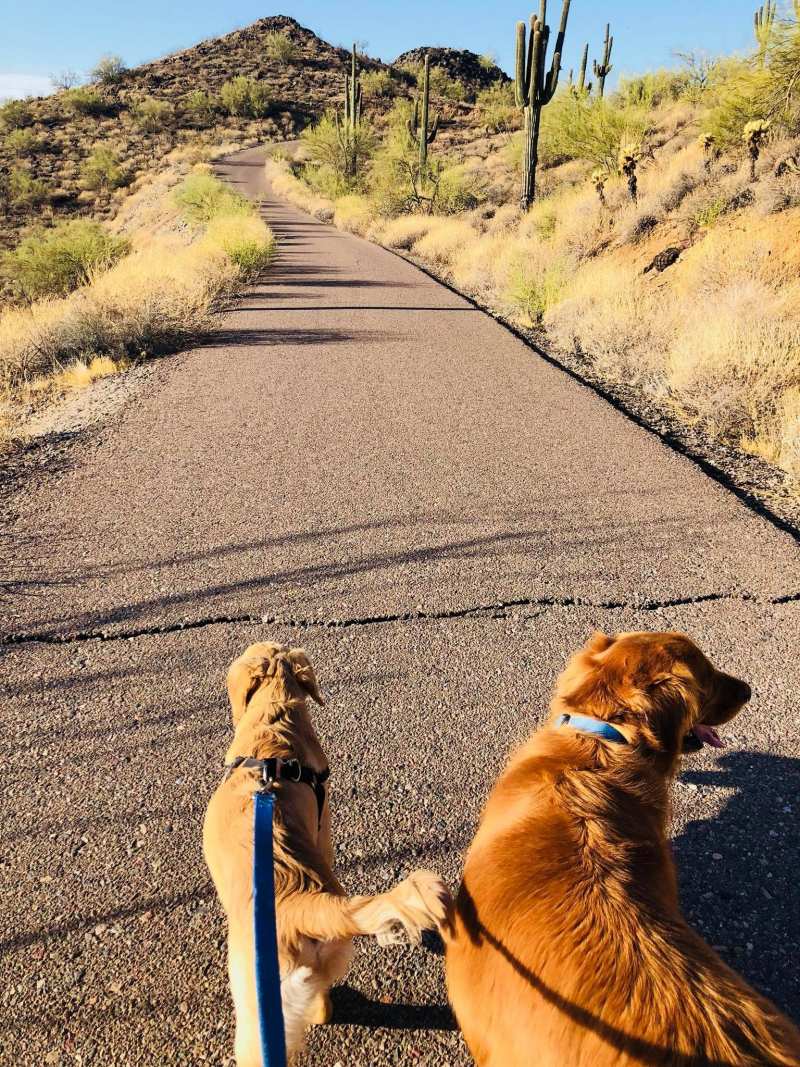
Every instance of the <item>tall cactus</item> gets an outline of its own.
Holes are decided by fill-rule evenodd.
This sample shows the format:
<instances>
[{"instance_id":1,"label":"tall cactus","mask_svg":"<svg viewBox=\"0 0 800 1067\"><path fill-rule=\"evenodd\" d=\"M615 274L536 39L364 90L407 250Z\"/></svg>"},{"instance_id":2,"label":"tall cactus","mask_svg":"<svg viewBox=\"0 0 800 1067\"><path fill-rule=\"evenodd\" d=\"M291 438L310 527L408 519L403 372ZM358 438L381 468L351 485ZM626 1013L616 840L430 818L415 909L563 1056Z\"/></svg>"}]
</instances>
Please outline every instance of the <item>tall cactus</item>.
<instances>
[{"instance_id":1,"label":"tall cactus","mask_svg":"<svg viewBox=\"0 0 800 1067\"><path fill-rule=\"evenodd\" d=\"M356 44L352 45L351 72L345 75L344 111L342 119L336 112L336 126L340 145L345 157L344 175L350 179L356 175L358 166L358 132L361 121L362 105L362 86L358 74Z\"/></svg>"},{"instance_id":2,"label":"tall cactus","mask_svg":"<svg viewBox=\"0 0 800 1067\"><path fill-rule=\"evenodd\" d=\"M582 56L576 88L578 95L583 95L584 92L591 92L591 83L587 88L586 83L586 72L588 60L589 44L586 42Z\"/></svg>"},{"instance_id":3,"label":"tall cactus","mask_svg":"<svg viewBox=\"0 0 800 1067\"><path fill-rule=\"evenodd\" d=\"M754 14L754 31L758 47L760 61L763 64L775 21L777 6L777 0L767 0Z\"/></svg>"},{"instance_id":4,"label":"tall cactus","mask_svg":"<svg viewBox=\"0 0 800 1067\"><path fill-rule=\"evenodd\" d=\"M598 94L601 99L604 95L605 79L613 68L610 62L611 54L613 48L614 38L610 34L610 24L606 24L606 28L604 44L604 54L602 63L598 64L597 60L594 60L593 66L594 72L598 85Z\"/></svg>"},{"instance_id":5,"label":"tall cactus","mask_svg":"<svg viewBox=\"0 0 800 1067\"><path fill-rule=\"evenodd\" d=\"M552 99L556 91L561 64L561 58L571 0L563 0L561 20L549 73L545 71L546 54L550 36L550 28L546 24L546 0L540 0L540 13L538 17L531 15L529 35L524 22L517 22L516 51L516 70L515 89L517 106L523 108L524 118L523 168L520 204L523 211L528 211L534 199L541 111Z\"/></svg>"},{"instance_id":6,"label":"tall cactus","mask_svg":"<svg viewBox=\"0 0 800 1067\"><path fill-rule=\"evenodd\" d=\"M407 123L409 135L419 145L419 155L420 177L424 180L427 170L427 154L428 146L434 141L438 131L439 123L438 113L429 129L429 102L430 56L426 53L424 65L421 100L422 104L420 116L420 98L416 98L413 114Z\"/></svg>"}]
</instances>

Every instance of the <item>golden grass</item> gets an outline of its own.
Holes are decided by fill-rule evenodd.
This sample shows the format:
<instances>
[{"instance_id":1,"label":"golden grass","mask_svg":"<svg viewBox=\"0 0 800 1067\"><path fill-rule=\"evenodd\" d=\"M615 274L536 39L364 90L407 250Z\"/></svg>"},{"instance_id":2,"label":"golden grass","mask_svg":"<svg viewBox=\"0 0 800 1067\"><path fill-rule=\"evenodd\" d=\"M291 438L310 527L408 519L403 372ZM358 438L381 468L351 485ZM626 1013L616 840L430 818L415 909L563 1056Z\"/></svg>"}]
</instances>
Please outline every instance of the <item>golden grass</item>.
<instances>
[{"instance_id":1,"label":"golden grass","mask_svg":"<svg viewBox=\"0 0 800 1067\"><path fill-rule=\"evenodd\" d=\"M429 230L414 243L412 250L415 255L438 266L449 266L455 259L475 238L475 231L469 222L459 218L445 217L434 217Z\"/></svg>"},{"instance_id":2,"label":"golden grass","mask_svg":"<svg viewBox=\"0 0 800 1067\"><path fill-rule=\"evenodd\" d=\"M63 298L38 301L27 307L10 309L0 316L0 398L7 413L17 401L78 387L131 361L174 350L193 341L211 326L217 301L267 262L274 248L274 236L257 215L218 216L203 226L188 230L177 213L170 194L175 182L161 175L151 191L142 190L121 224L133 240L133 251L108 270L93 277L89 284ZM138 228L130 219L143 223Z\"/></svg>"},{"instance_id":3,"label":"golden grass","mask_svg":"<svg viewBox=\"0 0 800 1067\"><path fill-rule=\"evenodd\" d=\"M266 177L276 196L285 200L309 214L325 222L332 221L334 214L334 206L333 202L315 192L305 183L296 178L290 171L287 162L280 160L268 159L265 164Z\"/></svg>"},{"instance_id":4,"label":"golden grass","mask_svg":"<svg viewBox=\"0 0 800 1067\"><path fill-rule=\"evenodd\" d=\"M365 237L371 230L376 220L374 209L367 199L357 194L352 194L336 199L333 221L338 228Z\"/></svg>"}]
</instances>

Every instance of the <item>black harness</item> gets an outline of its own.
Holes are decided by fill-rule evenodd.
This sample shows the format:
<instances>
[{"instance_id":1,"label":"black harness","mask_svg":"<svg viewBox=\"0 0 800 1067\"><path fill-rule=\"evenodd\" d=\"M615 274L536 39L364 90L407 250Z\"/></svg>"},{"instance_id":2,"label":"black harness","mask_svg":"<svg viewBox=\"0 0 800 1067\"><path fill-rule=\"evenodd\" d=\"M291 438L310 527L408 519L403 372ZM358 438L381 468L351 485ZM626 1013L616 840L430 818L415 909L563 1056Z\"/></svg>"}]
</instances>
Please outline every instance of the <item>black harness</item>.
<instances>
[{"instance_id":1,"label":"black harness","mask_svg":"<svg viewBox=\"0 0 800 1067\"><path fill-rule=\"evenodd\" d=\"M259 771L263 787L267 788L277 780L306 784L314 791L318 808L318 818L321 823L326 793L325 784L330 776L330 768L325 768L321 773L303 765L296 759L283 759L276 757L261 760L250 757L238 757L231 763L225 765L225 780L227 780L235 770L241 767Z\"/></svg>"}]
</instances>

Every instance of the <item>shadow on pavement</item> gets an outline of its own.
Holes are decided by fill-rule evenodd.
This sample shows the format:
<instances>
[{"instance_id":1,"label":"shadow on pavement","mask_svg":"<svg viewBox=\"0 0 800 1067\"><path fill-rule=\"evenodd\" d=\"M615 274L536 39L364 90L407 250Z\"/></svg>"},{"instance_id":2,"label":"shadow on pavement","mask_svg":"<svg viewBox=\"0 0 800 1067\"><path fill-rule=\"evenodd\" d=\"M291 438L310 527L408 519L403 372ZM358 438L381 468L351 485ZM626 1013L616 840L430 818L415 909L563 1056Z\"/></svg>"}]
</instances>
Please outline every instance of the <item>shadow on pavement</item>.
<instances>
[{"instance_id":1,"label":"shadow on pavement","mask_svg":"<svg viewBox=\"0 0 800 1067\"><path fill-rule=\"evenodd\" d=\"M726 754L709 770L686 770L680 780L685 784L735 790L718 816L691 821L672 845L678 867L682 906L688 920L735 970L766 994L796 1020L800 1019L800 978L796 965L800 939L800 904L796 877L800 866L800 833L796 810L800 791L800 759L743 751Z\"/></svg>"}]
</instances>

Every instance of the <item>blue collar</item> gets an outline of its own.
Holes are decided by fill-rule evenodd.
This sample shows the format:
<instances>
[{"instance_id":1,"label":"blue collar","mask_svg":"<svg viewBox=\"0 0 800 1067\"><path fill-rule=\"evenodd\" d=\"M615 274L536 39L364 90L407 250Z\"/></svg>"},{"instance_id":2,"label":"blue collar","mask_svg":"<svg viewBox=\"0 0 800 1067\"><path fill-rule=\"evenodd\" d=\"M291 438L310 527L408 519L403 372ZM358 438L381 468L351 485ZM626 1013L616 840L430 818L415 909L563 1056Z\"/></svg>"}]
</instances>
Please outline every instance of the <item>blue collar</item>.
<instances>
[{"instance_id":1,"label":"blue collar","mask_svg":"<svg viewBox=\"0 0 800 1067\"><path fill-rule=\"evenodd\" d=\"M567 725L581 732L595 735L614 742L627 744L627 738L610 723L597 719L579 714L568 713L560 716L555 724L558 728Z\"/></svg>"}]
</instances>

